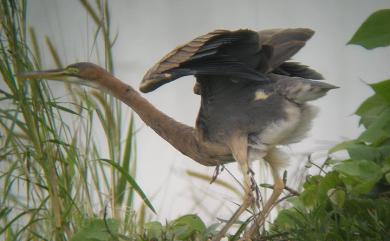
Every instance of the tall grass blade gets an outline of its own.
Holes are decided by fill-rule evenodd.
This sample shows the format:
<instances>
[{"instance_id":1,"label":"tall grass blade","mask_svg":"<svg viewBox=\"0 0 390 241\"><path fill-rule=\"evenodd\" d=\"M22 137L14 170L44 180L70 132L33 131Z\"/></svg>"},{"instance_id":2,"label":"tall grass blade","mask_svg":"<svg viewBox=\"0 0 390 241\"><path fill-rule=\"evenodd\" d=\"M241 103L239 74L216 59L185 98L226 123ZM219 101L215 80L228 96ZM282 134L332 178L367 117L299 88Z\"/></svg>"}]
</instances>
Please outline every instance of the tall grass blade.
<instances>
[{"instance_id":1,"label":"tall grass blade","mask_svg":"<svg viewBox=\"0 0 390 241\"><path fill-rule=\"evenodd\" d=\"M100 159L103 161L108 163L116 169L123 175L125 176L127 181L134 189L140 196L147 206L156 214L155 208L153 206L142 190L134 179L130 176L126 170L125 170L115 162L111 160L107 159Z\"/></svg>"},{"instance_id":2,"label":"tall grass blade","mask_svg":"<svg viewBox=\"0 0 390 241\"><path fill-rule=\"evenodd\" d=\"M133 115L131 115L130 123L129 124L126 139L125 147L123 155L122 163L121 163L123 170L127 171L128 172L130 171L131 151L133 148L132 144L133 136ZM118 204L122 204L126 191L126 176L122 175L118 177L120 178L119 179L117 187L117 192L116 192L118 196L117 201Z\"/></svg>"},{"instance_id":3,"label":"tall grass blade","mask_svg":"<svg viewBox=\"0 0 390 241\"><path fill-rule=\"evenodd\" d=\"M49 51L52 57L55 64L58 68L63 68L63 65L60 58L58 53L52 42L48 36L46 36L45 39L47 45L49 49Z\"/></svg>"}]
</instances>

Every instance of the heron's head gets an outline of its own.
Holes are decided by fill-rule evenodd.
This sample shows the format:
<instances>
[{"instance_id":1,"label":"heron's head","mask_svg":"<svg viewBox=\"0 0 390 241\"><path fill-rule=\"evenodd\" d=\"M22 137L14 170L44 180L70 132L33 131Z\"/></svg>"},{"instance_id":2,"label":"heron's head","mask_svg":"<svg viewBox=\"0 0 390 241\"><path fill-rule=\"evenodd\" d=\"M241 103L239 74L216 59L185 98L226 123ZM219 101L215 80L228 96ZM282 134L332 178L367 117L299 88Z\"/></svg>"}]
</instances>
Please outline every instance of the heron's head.
<instances>
[{"instance_id":1,"label":"heron's head","mask_svg":"<svg viewBox=\"0 0 390 241\"><path fill-rule=\"evenodd\" d=\"M102 80L105 75L109 74L108 72L99 66L91 63L85 62L81 62L72 64L62 69L57 69L42 71L27 72L16 75L22 79L44 79L61 81L71 83L89 86L95 88L100 88L102 85Z\"/></svg>"}]
</instances>

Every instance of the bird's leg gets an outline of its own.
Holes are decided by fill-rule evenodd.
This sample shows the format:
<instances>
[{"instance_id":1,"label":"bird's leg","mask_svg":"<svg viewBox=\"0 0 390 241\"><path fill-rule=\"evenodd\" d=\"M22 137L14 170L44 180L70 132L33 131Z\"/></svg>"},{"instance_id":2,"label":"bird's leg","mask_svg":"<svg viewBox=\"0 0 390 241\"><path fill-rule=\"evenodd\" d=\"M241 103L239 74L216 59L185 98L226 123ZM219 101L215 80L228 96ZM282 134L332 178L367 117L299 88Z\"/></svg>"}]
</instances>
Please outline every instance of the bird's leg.
<instances>
[{"instance_id":1,"label":"bird's leg","mask_svg":"<svg viewBox=\"0 0 390 241\"><path fill-rule=\"evenodd\" d=\"M273 191L270 198L269 198L264 206L262 211L255 217L255 222L247 231L244 235L244 240L246 240L252 238L256 232L264 223L268 215L277 201L280 195L281 195L285 185L283 179L279 176L278 169L270 163L273 178L274 182Z\"/></svg>"},{"instance_id":2,"label":"bird's leg","mask_svg":"<svg viewBox=\"0 0 390 241\"><path fill-rule=\"evenodd\" d=\"M248 172L243 171L244 179L244 187L245 193L243 198L243 202L226 224L212 240L213 241L218 241L225 236L226 233L229 229L238 219L241 215L250 205L254 203L254 198L252 192L250 178ZM245 164L243 168L240 164L243 170L245 168Z\"/></svg>"},{"instance_id":3,"label":"bird's leg","mask_svg":"<svg viewBox=\"0 0 390 241\"><path fill-rule=\"evenodd\" d=\"M212 241L217 241L221 240L229 229L238 219L241 215L248 207L254 203L254 199L252 191L252 182L250 173L251 171L249 167L248 159L247 146L247 136L239 136L241 137L234 138L231 143L230 147L232 152L235 159L239 164L244 180L244 190L245 194L243 198L243 203L236 211L233 215L225 225L215 237L213 237Z\"/></svg>"}]
</instances>

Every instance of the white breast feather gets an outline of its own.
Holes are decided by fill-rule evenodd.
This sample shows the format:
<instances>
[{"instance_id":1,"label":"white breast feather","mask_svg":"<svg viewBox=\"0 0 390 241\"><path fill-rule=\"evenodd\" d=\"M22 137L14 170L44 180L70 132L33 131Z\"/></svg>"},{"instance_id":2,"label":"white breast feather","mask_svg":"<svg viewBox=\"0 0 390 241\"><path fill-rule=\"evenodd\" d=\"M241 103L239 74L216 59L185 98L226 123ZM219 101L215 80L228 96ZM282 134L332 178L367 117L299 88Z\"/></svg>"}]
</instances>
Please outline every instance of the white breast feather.
<instances>
[{"instance_id":1,"label":"white breast feather","mask_svg":"<svg viewBox=\"0 0 390 241\"><path fill-rule=\"evenodd\" d=\"M286 118L272 123L267 126L258 137L261 143L256 143L256 146L252 146L253 148L265 150L264 146L269 146L282 145L294 143L301 141L305 137L306 133L310 130L311 126L311 121L316 115L318 111L315 107L305 104L302 106L298 107L295 103L287 102L287 105L285 109L286 113Z\"/></svg>"},{"instance_id":2,"label":"white breast feather","mask_svg":"<svg viewBox=\"0 0 390 241\"><path fill-rule=\"evenodd\" d=\"M301 116L301 112L299 108L294 103L287 102L287 105L285 109L286 118L269 124L262 132L259 139L260 139L262 143L273 146L274 145L282 144L292 133L298 125Z\"/></svg>"},{"instance_id":3,"label":"white breast feather","mask_svg":"<svg viewBox=\"0 0 390 241\"><path fill-rule=\"evenodd\" d=\"M263 159L269 163L276 171L285 165L288 158L284 152L276 147L278 145L284 145L298 142L302 140L310 129L311 127L311 122L318 112L317 108L313 106L305 104L299 107L294 103L288 102L286 110L286 119L269 124L266 128L258 137L259 142L249 144L249 160L253 161Z\"/></svg>"}]
</instances>

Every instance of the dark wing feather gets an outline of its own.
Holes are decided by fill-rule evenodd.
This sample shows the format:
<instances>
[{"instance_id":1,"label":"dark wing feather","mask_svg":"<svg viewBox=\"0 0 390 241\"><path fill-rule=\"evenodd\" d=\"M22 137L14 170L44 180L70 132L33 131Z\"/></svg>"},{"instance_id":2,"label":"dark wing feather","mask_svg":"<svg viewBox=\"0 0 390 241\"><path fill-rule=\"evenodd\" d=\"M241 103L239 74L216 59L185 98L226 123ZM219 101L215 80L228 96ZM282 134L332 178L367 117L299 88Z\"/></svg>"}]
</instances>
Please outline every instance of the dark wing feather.
<instances>
[{"instance_id":1,"label":"dark wing feather","mask_svg":"<svg viewBox=\"0 0 390 241\"><path fill-rule=\"evenodd\" d=\"M297 62L284 62L277 68L272 72L274 73L287 76L295 77L299 77L307 79L319 80L323 80L324 79L322 75L316 71L305 65L303 65Z\"/></svg>"},{"instance_id":2,"label":"dark wing feather","mask_svg":"<svg viewBox=\"0 0 390 241\"><path fill-rule=\"evenodd\" d=\"M199 37L188 43L175 49L161 60L146 73L140 87L141 92L148 92L153 90L164 84L186 75L211 75L235 77L242 80L257 81L262 81L266 79L263 73L255 70L259 64L264 53L261 52L258 33L253 31L247 30L230 31L224 30L217 30Z\"/></svg>"},{"instance_id":3,"label":"dark wing feather","mask_svg":"<svg viewBox=\"0 0 390 241\"><path fill-rule=\"evenodd\" d=\"M296 28L292 29L272 29L260 31L258 32L261 45L269 45L272 49L272 54L269 60L269 68L267 72L270 72L277 68L281 65L288 60L299 51L312 36L315 32L313 30L305 28Z\"/></svg>"},{"instance_id":4,"label":"dark wing feather","mask_svg":"<svg viewBox=\"0 0 390 241\"><path fill-rule=\"evenodd\" d=\"M320 74L306 66L296 63L286 62L305 45L306 41L314 34L314 31L304 28L297 28L295 29L273 29L256 32L249 30L239 30L235 31L217 30L201 36L182 46L178 47L168 54L148 71L141 82L140 90L143 92L150 92L162 85L186 75L228 76L237 80L244 81L263 81L268 78L264 75L271 72L291 76L314 79L323 79Z\"/></svg>"}]
</instances>

